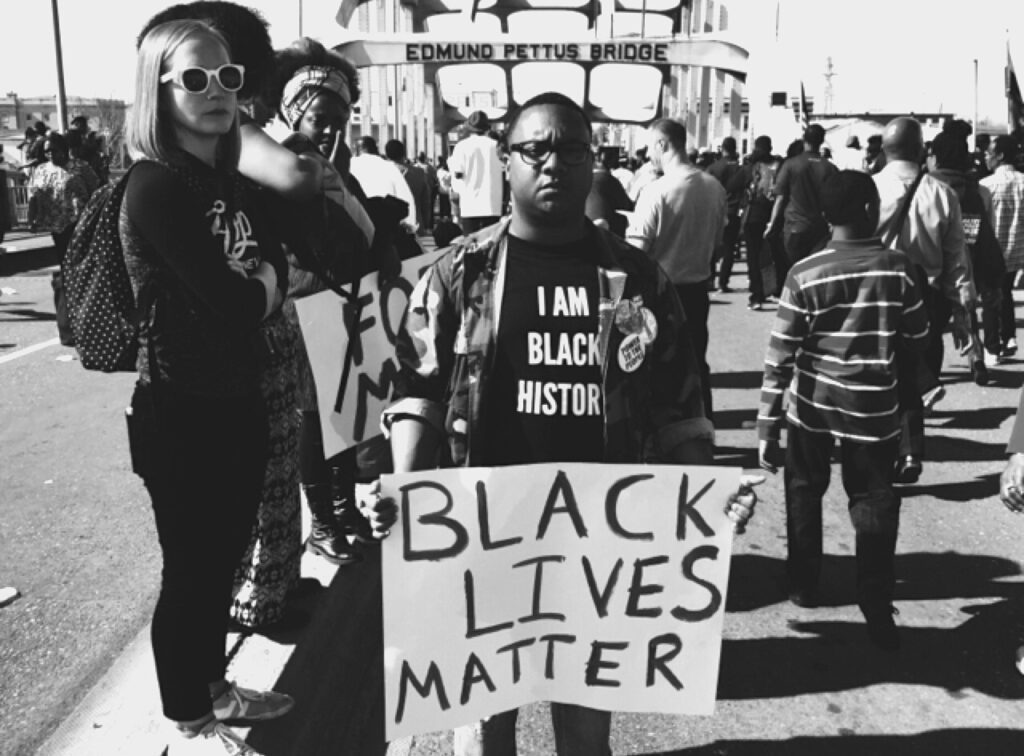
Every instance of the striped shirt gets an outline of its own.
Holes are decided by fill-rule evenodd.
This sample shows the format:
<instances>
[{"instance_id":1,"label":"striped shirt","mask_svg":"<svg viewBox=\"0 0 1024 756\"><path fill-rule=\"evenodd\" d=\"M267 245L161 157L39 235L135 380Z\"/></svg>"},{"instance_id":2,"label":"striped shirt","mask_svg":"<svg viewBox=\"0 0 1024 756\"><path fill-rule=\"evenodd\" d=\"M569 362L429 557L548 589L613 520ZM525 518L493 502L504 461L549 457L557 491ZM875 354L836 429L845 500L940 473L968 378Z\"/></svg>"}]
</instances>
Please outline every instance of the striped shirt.
<instances>
[{"instance_id":1,"label":"striped shirt","mask_svg":"<svg viewBox=\"0 0 1024 756\"><path fill-rule=\"evenodd\" d=\"M1003 251L1009 272L1024 269L1024 175L1008 165L999 165L991 176L981 179L979 183L990 190L992 219L997 238Z\"/></svg>"},{"instance_id":2,"label":"striped shirt","mask_svg":"<svg viewBox=\"0 0 1024 756\"><path fill-rule=\"evenodd\" d=\"M795 263L787 278L766 355L760 407L757 423L760 440L778 440L782 426L786 392L789 388L788 422L809 431L865 443L882 441L899 435L896 350L900 336L917 348L923 348L928 334L928 321L919 290L909 273L909 260L902 252L885 249L878 238L832 242L828 249Z\"/></svg>"}]
</instances>

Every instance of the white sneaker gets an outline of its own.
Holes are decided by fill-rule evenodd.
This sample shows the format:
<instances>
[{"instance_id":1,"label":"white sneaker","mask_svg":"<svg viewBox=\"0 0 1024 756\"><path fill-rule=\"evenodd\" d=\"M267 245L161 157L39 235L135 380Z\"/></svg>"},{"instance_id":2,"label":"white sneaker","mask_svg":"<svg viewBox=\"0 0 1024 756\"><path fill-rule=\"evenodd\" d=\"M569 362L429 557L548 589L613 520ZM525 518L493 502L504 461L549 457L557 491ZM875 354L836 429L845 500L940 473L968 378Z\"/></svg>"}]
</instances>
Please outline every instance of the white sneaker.
<instances>
[{"instance_id":1,"label":"white sneaker","mask_svg":"<svg viewBox=\"0 0 1024 756\"><path fill-rule=\"evenodd\" d=\"M230 728L217 720L214 720L195 735L189 736L183 733L177 734L164 752L165 756L263 756L259 752L250 747Z\"/></svg>"},{"instance_id":2,"label":"white sneaker","mask_svg":"<svg viewBox=\"0 0 1024 756\"><path fill-rule=\"evenodd\" d=\"M994 353L986 349L984 351L984 362L987 367L993 367L1002 364L1004 361L1002 354Z\"/></svg>"},{"instance_id":3,"label":"white sneaker","mask_svg":"<svg viewBox=\"0 0 1024 756\"><path fill-rule=\"evenodd\" d=\"M1006 357L1014 356L1018 350L1017 340L1011 337L1001 351L1001 356Z\"/></svg>"},{"instance_id":4,"label":"white sneaker","mask_svg":"<svg viewBox=\"0 0 1024 756\"><path fill-rule=\"evenodd\" d=\"M291 710L294 705L294 699L286 694L270 691L259 691L243 688L231 682L226 690L213 703L213 713L218 721L262 721L279 717Z\"/></svg>"}]
</instances>

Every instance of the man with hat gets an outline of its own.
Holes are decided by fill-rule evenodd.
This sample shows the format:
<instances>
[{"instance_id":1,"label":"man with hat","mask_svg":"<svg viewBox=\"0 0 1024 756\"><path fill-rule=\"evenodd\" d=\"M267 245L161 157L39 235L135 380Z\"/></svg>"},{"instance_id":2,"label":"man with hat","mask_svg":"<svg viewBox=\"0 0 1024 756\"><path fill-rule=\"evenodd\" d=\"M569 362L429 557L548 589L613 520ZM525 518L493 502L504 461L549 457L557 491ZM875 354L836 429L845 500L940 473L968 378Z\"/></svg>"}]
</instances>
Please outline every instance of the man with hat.
<instances>
[{"instance_id":1,"label":"man with hat","mask_svg":"<svg viewBox=\"0 0 1024 756\"><path fill-rule=\"evenodd\" d=\"M459 197L461 226L464 234L469 234L496 223L502 213L502 163L499 157L497 143L488 136L491 123L485 112L477 110L470 115L466 123L469 135L457 143L448 162L453 176L452 189Z\"/></svg>"}]
</instances>

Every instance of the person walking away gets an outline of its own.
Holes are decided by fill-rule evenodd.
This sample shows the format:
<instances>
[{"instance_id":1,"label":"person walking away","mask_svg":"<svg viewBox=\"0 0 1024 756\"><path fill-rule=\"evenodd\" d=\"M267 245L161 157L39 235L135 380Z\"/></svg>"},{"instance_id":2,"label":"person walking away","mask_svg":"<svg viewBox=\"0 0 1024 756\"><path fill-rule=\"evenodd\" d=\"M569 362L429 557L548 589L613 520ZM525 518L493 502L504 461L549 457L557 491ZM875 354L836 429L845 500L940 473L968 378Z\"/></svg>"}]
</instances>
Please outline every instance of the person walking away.
<instances>
[{"instance_id":1,"label":"person walking away","mask_svg":"<svg viewBox=\"0 0 1024 756\"><path fill-rule=\"evenodd\" d=\"M435 209L437 204L437 200L439 187L438 183L437 170L428 158L425 152L419 152L416 158L415 165L425 173L429 190L428 207L428 214L426 222L426 232L428 233L434 228L436 221Z\"/></svg>"},{"instance_id":2,"label":"person walking away","mask_svg":"<svg viewBox=\"0 0 1024 756\"><path fill-rule=\"evenodd\" d=\"M999 345L997 349L994 343L986 347L986 357L990 365L997 364L1017 353L1015 304L1013 298L1013 281L1018 272L1024 268L1024 175L1014 167L1018 156L1019 146L1011 135L1000 135L992 139L986 152L986 163L992 174L980 180L980 185L989 191L991 198L990 212L997 239L1003 252L1006 271L1003 277L999 313Z\"/></svg>"},{"instance_id":3,"label":"person walking away","mask_svg":"<svg viewBox=\"0 0 1024 756\"><path fill-rule=\"evenodd\" d=\"M990 218L991 194L987 188L980 185L976 176L970 170L971 158L965 138L944 132L939 134L930 144L927 165L930 175L952 187L956 193L960 203L963 232L971 263L972 272L982 313L983 340L978 339L970 358L972 374L976 383L984 385L988 384L988 367L985 360L986 354L998 355L1001 350L999 314L1002 288L1006 273L1005 261ZM970 312L972 329L977 335L978 323L975 312Z\"/></svg>"},{"instance_id":4,"label":"person walking away","mask_svg":"<svg viewBox=\"0 0 1024 756\"><path fill-rule=\"evenodd\" d=\"M456 144L449 159L449 167L453 175L452 190L458 196L460 223L463 233L468 234L494 224L502 214L503 184L503 169L495 140L489 136L490 120L484 112L479 110L471 113L466 122L467 135Z\"/></svg>"},{"instance_id":5,"label":"person walking away","mask_svg":"<svg viewBox=\"0 0 1024 756\"><path fill-rule=\"evenodd\" d=\"M973 348L973 334L968 312L974 306L975 294L964 237L960 203L953 188L922 171L924 145L921 124L912 118L900 117L888 123L881 137L887 165L873 177L880 196L879 237L892 239L890 246L906 253L919 279L929 282L922 290L931 330L924 356L925 367L933 376L940 377L943 360L943 333L952 318L954 344L965 354ZM914 484L922 474L925 445L923 405L918 392L908 392L901 404L900 460L896 468L896 481L902 484ZM905 201L910 203L905 213L899 212ZM900 227L890 234L890 228L897 222Z\"/></svg>"},{"instance_id":6,"label":"person walking away","mask_svg":"<svg viewBox=\"0 0 1024 756\"><path fill-rule=\"evenodd\" d=\"M715 258L720 264L718 275L718 291L725 293L732 291L729 284L740 236L740 207L743 196L743 186L733 184L733 180L741 171L735 138L730 136L724 138L722 142L721 156L706 171L719 182L726 191L727 203L726 223L721 244L716 252ZM711 274L714 278L714 266Z\"/></svg>"},{"instance_id":7,"label":"person walking away","mask_svg":"<svg viewBox=\"0 0 1024 756\"><path fill-rule=\"evenodd\" d=\"M152 642L164 715L176 725L167 754L256 754L223 722L263 720L287 713L294 701L281 693L250 691L226 680L226 632L234 573L250 538L260 500L268 452L269 426L259 383L259 353L255 338L261 323L281 306L287 273L281 248L263 222L266 215L235 170L240 148L236 94L244 80L244 69L231 63L227 41L207 25L194 21L173 21L151 28L139 46L134 104L127 126L127 145L136 164L126 181L120 236L136 299L151 304L141 323L137 383L130 404L129 437L133 470L141 477L151 497L163 560L161 588L152 623ZM225 249L240 253L225 260Z\"/></svg>"},{"instance_id":8,"label":"person walking away","mask_svg":"<svg viewBox=\"0 0 1024 756\"><path fill-rule=\"evenodd\" d=\"M34 167L28 186L28 220L31 231L43 230L51 233L58 264L62 264L78 218L84 210L90 195L84 176L72 169L67 141L63 135L50 131L44 140L43 154L45 161ZM64 274L59 268L51 277L60 344L67 346L75 346L75 339L71 327L63 288Z\"/></svg>"},{"instance_id":9,"label":"person walking away","mask_svg":"<svg viewBox=\"0 0 1024 756\"><path fill-rule=\"evenodd\" d=\"M875 233L879 208L878 191L867 173L845 170L827 178L822 187L822 208L834 231L827 249L796 262L788 274L766 356L760 406L757 420L760 465L773 472L781 462L780 439L787 393L785 469L784 475L787 521L787 573L790 601L801 607L816 607L822 562L822 501L830 481L832 448L839 443L843 485L849 496L850 515L856 534L857 598L872 643L885 650L896 650L901 643L893 619L894 561L901 499L893 488L891 474L897 458L899 433L896 346L898 335L908 347L922 350L929 331L921 294L910 271L910 261L902 252L885 248Z\"/></svg>"},{"instance_id":10,"label":"person walking away","mask_svg":"<svg viewBox=\"0 0 1024 756\"><path fill-rule=\"evenodd\" d=\"M457 220L453 214L453 206L451 198L452 186L452 175L448 167L447 159L443 157L439 157L437 163L438 199L438 211L440 219L448 219L453 221Z\"/></svg>"},{"instance_id":11,"label":"person walking away","mask_svg":"<svg viewBox=\"0 0 1024 756\"><path fill-rule=\"evenodd\" d=\"M779 236L775 234L765 237L774 204L774 186L781 163L781 158L772 154L772 145L770 137L760 136L755 139L754 148L749 165L732 179L733 191L739 190L738 184L742 184L745 195L745 206L741 223L741 228L747 253L749 284L748 310L761 310L769 295L778 296L788 266ZM774 264L776 280L771 291L766 292L763 272L766 267Z\"/></svg>"},{"instance_id":12,"label":"person walking away","mask_svg":"<svg viewBox=\"0 0 1024 756\"><path fill-rule=\"evenodd\" d=\"M615 177L610 169L615 163L615 153L610 150L603 150L594 162L592 185L586 201L585 212L587 217L595 223L602 222L607 229L620 238L624 238L627 225L627 217L618 211L632 211L633 205L621 183Z\"/></svg>"},{"instance_id":13,"label":"person walking away","mask_svg":"<svg viewBox=\"0 0 1024 756\"><path fill-rule=\"evenodd\" d=\"M642 191L626 236L627 241L645 251L665 270L673 284L686 315L686 325L697 360L706 418L712 419L712 399L707 351L709 342L708 321L711 306L706 284L711 277L713 253L722 240L727 210L726 192L717 180L688 162L686 158L686 129L681 123L670 119L660 119L653 122L647 131L647 155L654 168L664 174Z\"/></svg>"},{"instance_id":14,"label":"person walking away","mask_svg":"<svg viewBox=\"0 0 1024 756\"><path fill-rule=\"evenodd\" d=\"M407 204L407 208L402 223L408 233L415 233L418 227L416 201L402 174L394 163L381 157L376 140L368 135L360 138L357 144L357 155L351 159L350 171L359 183L367 198L380 197L394 197Z\"/></svg>"},{"instance_id":15,"label":"person walking away","mask_svg":"<svg viewBox=\"0 0 1024 756\"><path fill-rule=\"evenodd\" d=\"M425 272L413 291L398 335L397 351L401 364L395 399L381 418L390 435L397 473L431 468L441 452L452 466L487 466L548 462L661 462L673 464L711 464L713 427L703 415L698 368L686 331L680 327L683 315L669 280L652 260L586 219L584 209L592 178L591 124L581 107L564 95L548 92L533 97L511 115L507 132L512 216L457 243ZM558 756L609 756L610 713L575 705L551 703ZM510 756L516 753L516 709L454 731L454 756ZM601 347L581 365L534 365L528 355L528 334L552 329L566 335L589 333ZM628 336L608 318L598 317L606 296L613 311L641 313L657 326L644 348L643 364L628 372L615 356ZM523 398L519 385L541 387L568 380L596 399L554 414ZM548 293L569 290L583 294L585 304L574 317L550 317L536 305L538 286ZM730 517L740 524L750 518L756 498L750 486L764 479L747 477L730 502Z\"/></svg>"},{"instance_id":16,"label":"person walking away","mask_svg":"<svg viewBox=\"0 0 1024 756\"><path fill-rule=\"evenodd\" d=\"M418 228L421 235L429 234L431 226L431 192L428 177L423 169L409 161L404 143L396 139L391 139L385 145L385 157L394 164L402 175L414 199L414 203Z\"/></svg>"},{"instance_id":17,"label":"person walking away","mask_svg":"<svg viewBox=\"0 0 1024 756\"><path fill-rule=\"evenodd\" d=\"M837 168L820 154L820 149L824 139L824 128L819 124L811 124L805 131L803 137L803 152L784 162L777 178L775 189L776 198L771 218L765 233L769 234L776 228L780 216L784 218L783 235L783 244L790 265L823 248L829 237L828 226L821 212L820 199L821 188L826 178L837 173Z\"/></svg>"},{"instance_id":18,"label":"person walking away","mask_svg":"<svg viewBox=\"0 0 1024 756\"><path fill-rule=\"evenodd\" d=\"M874 134L868 137L863 160L863 170L871 175L879 173L886 166L887 158L882 148L883 134Z\"/></svg>"}]
</instances>

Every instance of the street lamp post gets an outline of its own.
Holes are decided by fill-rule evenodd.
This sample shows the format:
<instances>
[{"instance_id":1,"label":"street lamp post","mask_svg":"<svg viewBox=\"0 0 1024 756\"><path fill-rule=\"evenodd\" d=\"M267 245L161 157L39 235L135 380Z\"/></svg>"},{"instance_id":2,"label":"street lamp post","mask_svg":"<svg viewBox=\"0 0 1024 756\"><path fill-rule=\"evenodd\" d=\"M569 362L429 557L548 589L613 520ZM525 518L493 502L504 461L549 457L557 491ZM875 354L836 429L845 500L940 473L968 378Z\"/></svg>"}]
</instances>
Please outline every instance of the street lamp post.
<instances>
[{"instance_id":1,"label":"street lamp post","mask_svg":"<svg viewBox=\"0 0 1024 756\"><path fill-rule=\"evenodd\" d=\"M58 90L57 97L58 119L61 132L68 131L68 122L62 56L62 45L59 19L58 0L51 0L52 15L54 35Z\"/></svg>"}]
</instances>

